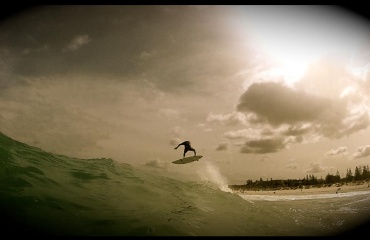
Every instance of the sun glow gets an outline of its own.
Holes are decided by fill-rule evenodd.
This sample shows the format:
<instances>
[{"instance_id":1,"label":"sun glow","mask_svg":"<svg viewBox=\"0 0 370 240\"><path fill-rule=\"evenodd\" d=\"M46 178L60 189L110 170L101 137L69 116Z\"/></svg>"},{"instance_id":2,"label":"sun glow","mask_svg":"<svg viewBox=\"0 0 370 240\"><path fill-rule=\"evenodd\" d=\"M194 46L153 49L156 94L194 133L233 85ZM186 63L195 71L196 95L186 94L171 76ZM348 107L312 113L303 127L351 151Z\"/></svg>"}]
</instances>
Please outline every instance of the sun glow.
<instances>
[{"instance_id":1,"label":"sun glow","mask_svg":"<svg viewBox=\"0 0 370 240\"><path fill-rule=\"evenodd\" d=\"M270 70L266 70L269 72L269 75L278 79L282 79L287 85L292 85L300 80L304 75L308 68L310 64L314 62L320 55L319 53L313 54L314 51L308 53L305 49L291 48L287 48L281 45L271 44L264 46L265 57L271 61L272 63Z\"/></svg>"},{"instance_id":2,"label":"sun glow","mask_svg":"<svg viewBox=\"0 0 370 240\"><path fill-rule=\"evenodd\" d=\"M349 38L349 36L355 36L354 32L349 32L340 21L327 21L328 14L315 7L305 7L299 10L299 7L295 6L287 8L272 6L257 6L249 8L243 8L243 12L246 20L240 26L240 31L248 30L248 34L245 34L253 47L272 64L264 65L264 75L275 76L283 80L286 84L291 85L300 80L307 70L309 65L323 56L334 53L341 53L344 51L351 50L354 46L362 41ZM334 9L329 13L336 17ZM270 69L269 74L267 69ZM261 14L262 10L264 14Z\"/></svg>"},{"instance_id":3,"label":"sun glow","mask_svg":"<svg viewBox=\"0 0 370 240\"><path fill-rule=\"evenodd\" d=\"M285 82L289 85L290 85L298 81L299 81L306 71L310 61L309 61L303 57L290 56L286 55L280 57L280 61L281 63L278 69L280 69L281 75L282 75Z\"/></svg>"}]
</instances>

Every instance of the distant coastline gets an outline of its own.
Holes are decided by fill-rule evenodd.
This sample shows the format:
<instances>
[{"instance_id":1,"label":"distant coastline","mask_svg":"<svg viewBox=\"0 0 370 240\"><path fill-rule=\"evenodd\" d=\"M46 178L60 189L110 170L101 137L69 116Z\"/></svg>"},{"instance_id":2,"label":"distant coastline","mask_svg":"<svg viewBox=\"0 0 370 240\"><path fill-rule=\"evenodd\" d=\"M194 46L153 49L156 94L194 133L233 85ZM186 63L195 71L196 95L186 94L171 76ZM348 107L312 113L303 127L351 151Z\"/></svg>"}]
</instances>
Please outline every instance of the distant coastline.
<instances>
[{"instance_id":1,"label":"distant coastline","mask_svg":"<svg viewBox=\"0 0 370 240\"><path fill-rule=\"evenodd\" d=\"M325 186L317 185L309 185L302 188L294 187L296 188L288 187L282 187L274 189L272 188L265 188L253 189L241 188L229 187L233 192L238 194L259 195L297 195L320 194L337 194L350 192L357 191L370 191L370 183L366 181L361 182L352 182L341 184L323 185Z\"/></svg>"}]
</instances>

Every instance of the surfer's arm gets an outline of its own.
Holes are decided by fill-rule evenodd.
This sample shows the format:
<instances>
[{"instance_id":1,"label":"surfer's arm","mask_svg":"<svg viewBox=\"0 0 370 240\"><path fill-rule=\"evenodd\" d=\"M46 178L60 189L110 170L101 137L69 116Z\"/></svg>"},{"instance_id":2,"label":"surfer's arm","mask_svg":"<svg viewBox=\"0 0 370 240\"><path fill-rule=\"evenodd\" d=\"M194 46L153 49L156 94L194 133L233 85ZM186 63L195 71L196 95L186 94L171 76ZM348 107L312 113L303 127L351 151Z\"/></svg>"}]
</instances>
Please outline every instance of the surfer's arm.
<instances>
[{"instance_id":1,"label":"surfer's arm","mask_svg":"<svg viewBox=\"0 0 370 240\"><path fill-rule=\"evenodd\" d=\"M185 142L179 144L173 149L177 149L180 145L184 145Z\"/></svg>"}]
</instances>

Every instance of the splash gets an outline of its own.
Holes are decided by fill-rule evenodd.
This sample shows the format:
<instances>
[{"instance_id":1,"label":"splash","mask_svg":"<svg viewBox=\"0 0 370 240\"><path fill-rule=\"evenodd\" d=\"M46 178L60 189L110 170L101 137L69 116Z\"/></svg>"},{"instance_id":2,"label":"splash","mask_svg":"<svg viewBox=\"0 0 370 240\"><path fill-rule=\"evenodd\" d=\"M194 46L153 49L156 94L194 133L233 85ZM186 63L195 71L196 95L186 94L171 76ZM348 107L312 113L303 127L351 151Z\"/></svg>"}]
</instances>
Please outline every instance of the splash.
<instances>
[{"instance_id":1,"label":"splash","mask_svg":"<svg viewBox=\"0 0 370 240\"><path fill-rule=\"evenodd\" d=\"M232 192L232 191L228 186L227 179L221 175L220 170L213 163L208 161L204 161L204 163L203 168L199 169L198 172L201 178L201 180L211 183L215 185L221 190L225 192Z\"/></svg>"}]
</instances>

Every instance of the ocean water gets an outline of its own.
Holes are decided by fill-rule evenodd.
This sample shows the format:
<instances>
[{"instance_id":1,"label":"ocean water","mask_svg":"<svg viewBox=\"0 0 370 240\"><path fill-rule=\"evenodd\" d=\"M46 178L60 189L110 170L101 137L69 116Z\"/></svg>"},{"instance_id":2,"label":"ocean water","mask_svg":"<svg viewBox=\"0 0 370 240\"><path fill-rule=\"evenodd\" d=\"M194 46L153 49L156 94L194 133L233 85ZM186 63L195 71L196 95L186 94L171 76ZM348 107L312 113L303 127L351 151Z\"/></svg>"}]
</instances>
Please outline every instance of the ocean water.
<instances>
[{"instance_id":1,"label":"ocean water","mask_svg":"<svg viewBox=\"0 0 370 240\"><path fill-rule=\"evenodd\" d=\"M165 176L110 159L79 159L46 152L41 149L21 143L0 133L0 213L2 217L1 230L3 234L22 235L85 236L315 236L338 235L351 233L366 225L370 217L370 192L355 193L323 196L306 195L303 199L296 196L274 196L240 195L233 193L222 182L222 177L215 171L211 177L201 181L186 181Z\"/></svg>"}]
</instances>

